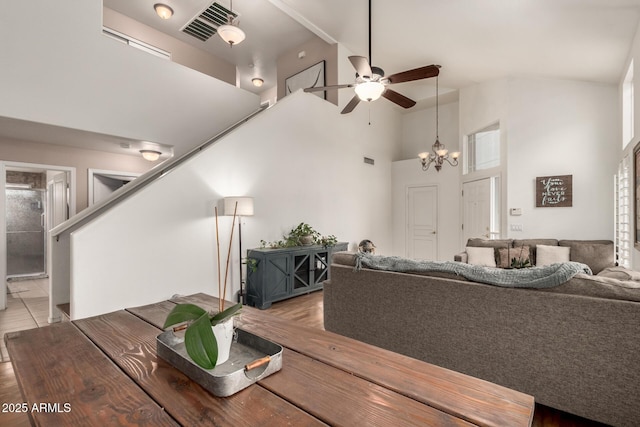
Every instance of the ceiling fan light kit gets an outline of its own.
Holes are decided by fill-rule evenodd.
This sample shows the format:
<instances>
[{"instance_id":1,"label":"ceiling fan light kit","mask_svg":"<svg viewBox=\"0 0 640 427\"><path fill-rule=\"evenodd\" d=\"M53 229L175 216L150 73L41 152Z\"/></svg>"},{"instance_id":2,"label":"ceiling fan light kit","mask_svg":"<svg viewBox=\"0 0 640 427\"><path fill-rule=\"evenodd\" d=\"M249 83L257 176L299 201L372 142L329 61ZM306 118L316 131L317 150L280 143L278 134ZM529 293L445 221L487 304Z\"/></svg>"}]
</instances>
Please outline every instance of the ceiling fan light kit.
<instances>
[{"instance_id":1,"label":"ceiling fan light kit","mask_svg":"<svg viewBox=\"0 0 640 427\"><path fill-rule=\"evenodd\" d=\"M381 68L371 65L371 0L369 0L369 59L361 56L349 56L348 58L356 71L356 78L353 84L342 84L329 86L304 88L304 92L313 92L354 87L355 95L343 109L341 114L351 113L361 101L372 102L382 97L404 108L410 108L416 105L415 101L389 88L391 84L407 82L434 77L439 74L440 65L430 65L398 73L385 77L384 72Z\"/></svg>"},{"instance_id":2,"label":"ceiling fan light kit","mask_svg":"<svg viewBox=\"0 0 640 427\"><path fill-rule=\"evenodd\" d=\"M378 81L366 81L355 86L355 92L358 96L361 101L366 101L370 102L379 99L382 95L385 89L384 85Z\"/></svg>"}]
</instances>

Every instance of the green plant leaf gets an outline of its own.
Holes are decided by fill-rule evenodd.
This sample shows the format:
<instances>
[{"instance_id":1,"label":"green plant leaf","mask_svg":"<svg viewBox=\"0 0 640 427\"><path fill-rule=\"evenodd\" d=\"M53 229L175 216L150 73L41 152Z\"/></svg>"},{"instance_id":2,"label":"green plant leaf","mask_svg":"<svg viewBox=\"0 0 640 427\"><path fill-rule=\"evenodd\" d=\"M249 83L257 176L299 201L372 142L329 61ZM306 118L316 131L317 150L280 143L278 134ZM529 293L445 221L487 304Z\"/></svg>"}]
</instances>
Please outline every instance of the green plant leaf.
<instances>
[{"instance_id":1,"label":"green plant leaf","mask_svg":"<svg viewBox=\"0 0 640 427\"><path fill-rule=\"evenodd\" d=\"M242 308L242 303L239 303L217 314L211 318L211 324L212 326L217 324L226 319L234 315L238 311Z\"/></svg>"},{"instance_id":2,"label":"green plant leaf","mask_svg":"<svg viewBox=\"0 0 640 427\"><path fill-rule=\"evenodd\" d=\"M187 329L185 333L185 344L187 352L194 362L203 368L208 369L213 369L216 364L218 356L218 345L210 323L208 314L206 312L192 323Z\"/></svg>"},{"instance_id":3,"label":"green plant leaf","mask_svg":"<svg viewBox=\"0 0 640 427\"><path fill-rule=\"evenodd\" d=\"M197 319L207 312L205 310L193 304L177 304L172 310L167 317L164 324L163 329L175 324Z\"/></svg>"}]
</instances>

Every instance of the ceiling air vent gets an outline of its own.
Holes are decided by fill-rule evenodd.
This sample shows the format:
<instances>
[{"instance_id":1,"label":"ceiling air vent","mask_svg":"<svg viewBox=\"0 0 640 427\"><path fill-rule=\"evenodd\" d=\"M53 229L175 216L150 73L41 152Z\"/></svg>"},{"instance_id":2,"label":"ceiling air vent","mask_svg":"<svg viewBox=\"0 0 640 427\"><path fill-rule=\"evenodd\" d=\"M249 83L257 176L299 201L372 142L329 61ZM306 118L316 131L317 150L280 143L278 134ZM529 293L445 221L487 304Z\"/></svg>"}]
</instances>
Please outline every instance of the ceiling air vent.
<instances>
[{"instance_id":1,"label":"ceiling air vent","mask_svg":"<svg viewBox=\"0 0 640 427\"><path fill-rule=\"evenodd\" d=\"M196 17L182 29L183 32L192 36L202 41L206 41L212 36L216 34L218 27L227 23L229 14L236 18L239 14L233 12L216 2L214 2L199 15Z\"/></svg>"}]
</instances>

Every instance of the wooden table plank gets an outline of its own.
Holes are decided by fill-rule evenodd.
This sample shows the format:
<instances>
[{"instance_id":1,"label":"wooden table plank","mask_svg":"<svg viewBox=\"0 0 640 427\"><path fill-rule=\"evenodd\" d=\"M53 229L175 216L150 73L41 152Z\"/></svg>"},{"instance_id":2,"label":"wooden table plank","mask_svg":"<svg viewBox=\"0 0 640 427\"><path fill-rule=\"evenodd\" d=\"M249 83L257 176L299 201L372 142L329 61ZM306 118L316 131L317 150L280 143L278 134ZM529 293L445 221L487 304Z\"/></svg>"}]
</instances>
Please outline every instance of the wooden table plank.
<instances>
[{"instance_id":1,"label":"wooden table plank","mask_svg":"<svg viewBox=\"0 0 640 427\"><path fill-rule=\"evenodd\" d=\"M347 371L382 386L406 395L442 411L482 426L531 426L534 408L533 397L520 392L379 348L329 332L319 333L315 330L297 326L251 307L243 307L240 324L244 329L323 362ZM205 294L197 294L171 300L176 303L189 302L213 309L217 303L217 299Z\"/></svg>"},{"instance_id":2,"label":"wooden table plank","mask_svg":"<svg viewBox=\"0 0 640 427\"><path fill-rule=\"evenodd\" d=\"M22 391L24 400L31 407L29 414L34 425L93 426L176 426L175 421L118 368L75 327L71 323L63 322L46 327L6 334L5 339L19 386ZM32 410L35 403L36 409L45 408L42 412Z\"/></svg>"},{"instance_id":3,"label":"wooden table plank","mask_svg":"<svg viewBox=\"0 0 640 427\"><path fill-rule=\"evenodd\" d=\"M284 368L278 373L261 380L260 384L322 420L333 426L415 426L473 426L467 422L412 399L330 366L286 348L283 353Z\"/></svg>"},{"instance_id":4,"label":"wooden table plank","mask_svg":"<svg viewBox=\"0 0 640 427\"><path fill-rule=\"evenodd\" d=\"M129 313L121 311L86 319L77 320L73 322L119 366L173 417L182 425L279 426L286 425L305 426L325 424L260 386L251 386L232 396L225 398L219 398L212 395L169 364L156 356L156 336L162 331ZM165 304L160 304L158 310L169 309ZM156 311L149 306L147 312L153 313Z\"/></svg>"}]
</instances>

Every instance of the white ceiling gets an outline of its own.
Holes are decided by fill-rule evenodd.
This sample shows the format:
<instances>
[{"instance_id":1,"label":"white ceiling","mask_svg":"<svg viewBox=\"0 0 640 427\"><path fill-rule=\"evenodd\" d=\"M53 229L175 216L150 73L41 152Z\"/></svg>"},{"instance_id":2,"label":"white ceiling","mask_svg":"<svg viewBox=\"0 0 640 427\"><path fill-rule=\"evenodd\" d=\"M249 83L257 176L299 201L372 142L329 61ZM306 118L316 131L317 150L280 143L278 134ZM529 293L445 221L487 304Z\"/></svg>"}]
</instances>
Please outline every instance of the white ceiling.
<instances>
[{"instance_id":1,"label":"white ceiling","mask_svg":"<svg viewBox=\"0 0 640 427\"><path fill-rule=\"evenodd\" d=\"M372 47L373 64L384 69L387 75L408 69L435 63L441 65L440 86L443 92L483 81L510 76L530 76L569 79L615 84L619 83L640 17L640 0L373 0ZM104 0L105 6L225 59L238 67L241 87L257 92L273 87L276 81L275 66L277 57L310 39L314 34L329 42L339 42L356 55L368 56L368 0L235 0L232 8L240 13L239 25L246 33L246 40L232 49L215 36L204 43L179 31L185 24L211 4L212 0ZM419 101L433 95L433 79L399 85L394 89ZM153 3L163 1L175 10L173 18L166 21L158 18L153 9ZM256 89L250 83L251 77L260 76L266 81L264 88ZM218 0L223 5L229 7L229 0ZM52 135L50 128L44 134Z\"/></svg>"},{"instance_id":2,"label":"white ceiling","mask_svg":"<svg viewBox=\"0 0 640 427\"><path fill-rule=\"evenodd\" d=\"M442 65L440 85L455 89L486 80L508 76L539 76L611 83L618 83L640 16L640 0L372 0L372 63L381 67L389 74L433 63ZM368 56L368 0L235 0L232 7L240 13L239 24L248 37L240 45L230 48L216 36L204 43L178 31L192 18L211 4L212 0L165 0L175 11L174 17L167 21L160 20L154 13L153 5L158 0L104 0L104 5L219 56L237 65L245 86L255 74L264 74L268 88L275 84L275 57L309 40L312 31L329 41L339 41L355 54ZM229 7L229 0L218 0L223 5Z\"/></svg>"}]
</instances>

